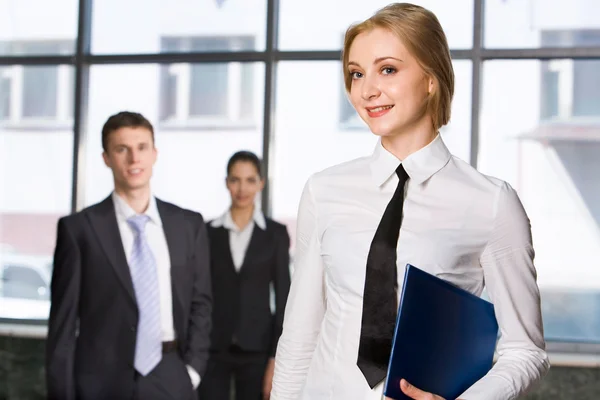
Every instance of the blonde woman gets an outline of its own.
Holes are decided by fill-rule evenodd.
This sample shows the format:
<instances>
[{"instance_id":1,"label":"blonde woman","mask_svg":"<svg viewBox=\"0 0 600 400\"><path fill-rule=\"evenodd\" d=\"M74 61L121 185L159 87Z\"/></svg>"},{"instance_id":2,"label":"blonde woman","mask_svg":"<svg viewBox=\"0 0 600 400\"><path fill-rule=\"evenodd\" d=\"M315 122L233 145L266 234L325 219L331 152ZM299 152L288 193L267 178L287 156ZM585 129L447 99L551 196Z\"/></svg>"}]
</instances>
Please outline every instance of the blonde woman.
<instances>
[{"instance_id":1,"label":"blonde woman","mask_svg":"<svg viewBox=\"0 0 600 400\"><path fill-rule=\"evenodd\" d=\"M549 367L545 347L529 220L514 189L505 182L482 174L450 153L438 131L449 122L454 88L454 75L446 37L435 15L422 7L403 3L387 6L365 21L349 28L346 34L343 52L343 69L346 90L355 109L379 140L372 155L329 168L312 176L305 185L299 208L295 268L276 360L271 400L381 399L391 346L399 295L406 264L410 263L477 295L485 288L494 304L501 334L498 346L499 359L489 373L461 395L460 399L513 400L540 380ZM442 399L434 393L427 393L402 380L402 391L414 399Z\"/></svg>"}]
</instances>

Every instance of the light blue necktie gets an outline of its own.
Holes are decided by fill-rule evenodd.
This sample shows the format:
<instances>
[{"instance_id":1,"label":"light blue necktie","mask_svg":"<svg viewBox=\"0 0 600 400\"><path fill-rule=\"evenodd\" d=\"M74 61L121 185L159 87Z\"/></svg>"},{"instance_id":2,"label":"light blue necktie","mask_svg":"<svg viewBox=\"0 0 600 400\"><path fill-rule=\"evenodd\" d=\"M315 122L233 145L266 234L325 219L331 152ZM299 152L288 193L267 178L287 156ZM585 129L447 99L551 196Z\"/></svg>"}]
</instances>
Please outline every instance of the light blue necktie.
<instances>
[{"instance_id":1,"label":"light blue necktie","mask_svg":"<svg viewBox=\"0 0 600 400\"><path fill-rule=\"evenodd\" d=\"M134 367L141 375L146 376L160 361L162 357L162 344L160 320L160 300L158 282L156 261L148 244L145 233L145 227L150 218L146 215L137 215L128 219L129 225L134 229L135 237L130 262L130 269L138 307L139 314L134 363Z\"/></svg>"}]
</instances>

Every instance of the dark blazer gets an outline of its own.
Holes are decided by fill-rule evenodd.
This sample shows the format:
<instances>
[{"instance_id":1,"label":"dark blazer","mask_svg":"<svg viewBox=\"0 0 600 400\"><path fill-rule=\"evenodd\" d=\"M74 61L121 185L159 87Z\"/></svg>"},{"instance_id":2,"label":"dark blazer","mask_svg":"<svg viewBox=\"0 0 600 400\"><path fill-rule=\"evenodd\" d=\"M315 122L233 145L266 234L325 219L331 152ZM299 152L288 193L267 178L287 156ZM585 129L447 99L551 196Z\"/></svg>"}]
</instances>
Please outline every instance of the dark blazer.
<instances>
[{"instance_id":1,"label":"dark blazer","mask_svg":"<svg viewBox=\"0 0 600 400\"><path fill-rule=\"evenodd\" d=\"M51 287L51 306L47 339L46 370L48 398L64 400L79 399L132 399L135 381L134 358L138 312L131 276L122 243L112 198L110 196L102 202L59 220ZM178 344L178 351L185 363L191 365L200 375L204 373L208 356L211 321L211 294L208 243L205 224L201 215L156 199L170 255L174 327Z\"/></svg>"},{"instance_id":2,"label":"dark blazer","mask_svg":"<svg viewBox=\"0 0 600 400\"><path fill-rule=\"evenodd\" d=\"M210 240L211 270L214 297L213 302L213 328L211 338L211 351L224 351L234 344L247 351L265 352L274 357L282 329L285 305L290 286L289 257L290 239L285 226L266 217L266 231L255 224L240 272L235 269L229 243L229 232L226 228L207 225ZM270 308L270 283L274 286L276 311L273 317Z\"/></svg>"}]
</instances>

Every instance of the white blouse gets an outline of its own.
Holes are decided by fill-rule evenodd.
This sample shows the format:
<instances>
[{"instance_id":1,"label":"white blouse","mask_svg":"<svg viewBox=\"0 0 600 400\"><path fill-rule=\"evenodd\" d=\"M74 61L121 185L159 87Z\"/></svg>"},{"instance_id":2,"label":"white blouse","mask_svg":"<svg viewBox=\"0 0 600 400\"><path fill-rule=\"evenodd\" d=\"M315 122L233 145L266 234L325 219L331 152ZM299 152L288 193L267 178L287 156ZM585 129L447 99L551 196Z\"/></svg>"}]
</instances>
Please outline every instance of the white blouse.
<instances>
[{"instance_id":1,"label":"white blouse","mask_svg":"<svg viewBox=\"0 0 600 400\"><path fill-rule=\"evenodd\" d=\"M252 218L248 224L242 229L237 226L233 220L230 209L210 223L212 227L222 227L228 230L229 234L229 240L230 250L235 269L239 273L244 261L246 253L256 224L262 231L267 229L264 215L259 207L255 205Z\"/></svg>"},{"instance_id":2,"label":"white blouse","mask_svg":"<svg viewBox=\"0 0 600 400\"><path fill-rule=\"evenodd\" d=\"M410 263L479 296L485 287L494 306L501 333L497 351L500 357L489 373L464 393L460 399L513 400L542 377L549 368L545 347L529 220L514 189L507 183L480 173L463 161L452 156L439 136L429 144L402 161L409 177L404 205L404 216L397 249L398 283L400 295L406 263ZM383 147L379 141L372 155L335 166L314 175L307 182L302 195L297 223L296 260L285 315L283 333L279 341L271 400L314 400L381 399L383 383L371 390L356 364L359 344L366 262L370 244L381 217L398 183L395 171L400 161Z\"/></svg>"}]
</instances>

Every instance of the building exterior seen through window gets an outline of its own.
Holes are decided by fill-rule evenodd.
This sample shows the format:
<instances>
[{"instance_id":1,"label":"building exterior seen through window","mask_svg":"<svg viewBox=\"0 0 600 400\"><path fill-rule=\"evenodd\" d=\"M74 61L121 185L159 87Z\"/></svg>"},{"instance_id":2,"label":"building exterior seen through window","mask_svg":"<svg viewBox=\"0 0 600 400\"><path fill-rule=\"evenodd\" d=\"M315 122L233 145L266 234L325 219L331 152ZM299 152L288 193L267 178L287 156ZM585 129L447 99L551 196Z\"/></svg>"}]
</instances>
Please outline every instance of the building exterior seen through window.
<instances>
[{"instance_id":1,"label":"building exterior seen through window","mask_svg":"<svg viewBox=\"0 0 600 400\"><path fill-rule=\"evenodd\" d=\"M482 63L477 167L481 172L504 179L517 190L531 220L547 339L551 340L600 342L600 179L600 59L489 59ZM142 112L155 124L158 155L152 186L156 196L202 213L207 220L221 214L229 203L224 183L226 161L232 153L243 148L262 154L265 81L264 62L189 63L177 62L161 64L99 64L90 66L84 153L82 157L84 204L91 205L108 196L112 187L111 177L101 158L100 128L108 116L124 109ZM1 65L0 76L0 318L44 319L47 315L48 276L54 244L57 218L70 212L72 184L74 67L70 65ZM275 82L270 167L270 201L273 217L287 224L293 243L297 208L303 185L311 174L336 163L371 154L376 141L356 115L345 95L340 61L278 61ZM184 0L93 1L91 41L92 54L112 54L265 51L266 38L266 0L227 0L196 2ZM560 0L485 0L483 44L487 49L600 48L600 2L593 0L576 0L567 7ZM77 1L0 0L0 55L66 55L74 53L77 27ZM345 29L389 2L349 0L342 8L336 2L280 0L278 48L287 51L339 50ZM470 163L473 64L469 59L455 59L456 88L451 123L440 132L453 153ZM473 44L473 0L415 0L435 12L446 30L451 49L471 51ZM41 18L51 12L59 18Z\"/></svg>"}]
</instances>

